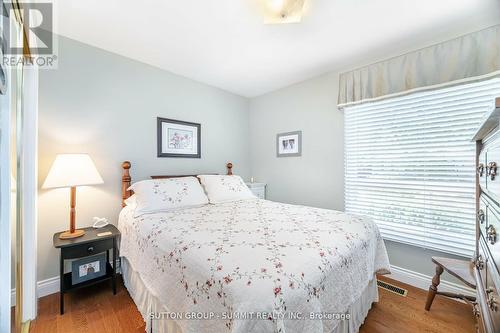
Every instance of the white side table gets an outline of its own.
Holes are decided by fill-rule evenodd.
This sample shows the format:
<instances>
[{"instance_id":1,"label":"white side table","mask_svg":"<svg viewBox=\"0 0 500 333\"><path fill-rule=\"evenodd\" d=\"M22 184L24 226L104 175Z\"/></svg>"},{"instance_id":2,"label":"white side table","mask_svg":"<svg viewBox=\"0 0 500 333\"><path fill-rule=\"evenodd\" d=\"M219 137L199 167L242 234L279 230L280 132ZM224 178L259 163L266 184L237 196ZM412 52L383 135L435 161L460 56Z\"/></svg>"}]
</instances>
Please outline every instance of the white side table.
<instances>
[{"instance_id":1,"label":"white side table","mask_svg":"<svg viewBox=\"0 0 500 333\"><path fill-rule=\"evenodd\" d=\"M249 188L258 198L262 199L266 199L266 184L264 183L255 183L257 182L251 183L249 182L245 184L249 187Z\"/></svg>"}]
</instances>

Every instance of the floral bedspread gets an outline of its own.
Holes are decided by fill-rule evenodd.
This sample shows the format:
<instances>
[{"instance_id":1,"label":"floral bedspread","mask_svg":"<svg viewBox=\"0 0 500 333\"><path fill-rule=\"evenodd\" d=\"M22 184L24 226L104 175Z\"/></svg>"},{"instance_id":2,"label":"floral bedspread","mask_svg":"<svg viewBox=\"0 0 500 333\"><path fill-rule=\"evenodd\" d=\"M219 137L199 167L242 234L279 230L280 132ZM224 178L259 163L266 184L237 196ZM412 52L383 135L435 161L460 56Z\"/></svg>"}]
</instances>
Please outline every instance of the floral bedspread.
<instances>
[{"instance_id":1,"label":"floral bedspread","mask_svg":"<svg viewBox=\"0 0 500 333\"><path fill-rule=\"evenodd\" d=\"M174 318L185 333L192 332L329 332L337 326L339 318L335 315L344 313L361 294L376 272L389 272L389 263L385 247L377 226L369 219L336 211L253 199L145 215L133 219L133 210L126 206L120 214L119 227L121 233L120 255L126 257L133 269L138 272L149 291L159 298L170 313L166 318Z\"/></svg>"}]
</instances>

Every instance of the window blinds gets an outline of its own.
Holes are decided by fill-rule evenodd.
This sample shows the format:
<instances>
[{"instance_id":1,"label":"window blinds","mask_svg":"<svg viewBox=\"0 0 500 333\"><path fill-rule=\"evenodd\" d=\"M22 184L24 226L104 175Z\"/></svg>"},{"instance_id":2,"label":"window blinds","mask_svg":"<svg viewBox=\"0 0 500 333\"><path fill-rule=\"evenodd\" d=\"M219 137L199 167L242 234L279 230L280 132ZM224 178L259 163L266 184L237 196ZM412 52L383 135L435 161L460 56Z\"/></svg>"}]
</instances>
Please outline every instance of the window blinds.
<instances>
[{"instance_id":1,"label":"window blinds","mask_svg":"<svg viewBox=\"0 0 500 333\"><path fill-rule=\"evenodd\" d=\"M345 203L347 212L371 216L376 221L384 238L391 240L470 257L474 249L475 221L475 144L470 141L485 114L492 109L494 97L500 96L500 79L496 79L425 92L345 108Z\"/></svg>"}]
</instances>

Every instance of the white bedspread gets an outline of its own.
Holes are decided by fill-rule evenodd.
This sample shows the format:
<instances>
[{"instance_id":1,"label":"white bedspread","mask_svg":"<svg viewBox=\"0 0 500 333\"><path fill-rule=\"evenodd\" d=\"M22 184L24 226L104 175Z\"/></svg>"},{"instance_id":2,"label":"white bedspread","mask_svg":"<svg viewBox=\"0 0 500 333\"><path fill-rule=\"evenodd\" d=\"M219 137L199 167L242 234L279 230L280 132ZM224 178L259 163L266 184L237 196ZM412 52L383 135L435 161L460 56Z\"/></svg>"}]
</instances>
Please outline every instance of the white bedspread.
<instances>
[{"instance_id":1,"label":"white bedspread","mask_svg":"<svg viewBox=\"0 0 500 333\"><path fill-rule=\"evenodd\" d=\"M173 212L144 215L133 219L132 210L127 207L122 210L119 221L121 236L120 253L140 275L145 285L169 310L185 333L197 332L331 332L340 322L330 317L335 314L342 314L361 294L376 272L389 272L389 264L385 247L377 227L371 220L336 211L279 203L257 199L178 210ZM192 314L203 314L210 319L185 319Z\"/></svg>"}]
</instances>

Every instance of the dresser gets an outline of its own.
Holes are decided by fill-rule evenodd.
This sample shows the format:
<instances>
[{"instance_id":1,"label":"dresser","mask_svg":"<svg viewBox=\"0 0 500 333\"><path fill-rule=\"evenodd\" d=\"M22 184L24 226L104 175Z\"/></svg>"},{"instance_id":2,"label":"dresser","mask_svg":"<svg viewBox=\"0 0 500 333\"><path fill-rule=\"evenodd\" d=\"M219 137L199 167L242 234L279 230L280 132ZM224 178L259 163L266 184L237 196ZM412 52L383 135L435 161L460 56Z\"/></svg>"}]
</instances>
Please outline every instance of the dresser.
<instances>
[{"instance_id":1,"label":"dresser","mask_svg":"<svg viewBox=\"0 0 500 333\"><path fill-rule=\"evenodd\" d=\"M476 205L477 209L476 230L476 252L473 259L474 267L474 276L476 284L476 301L474 311L478 320L478 331L487 333L500 332L500 235L500 110L500 97L495 100L491 111L484 119L473 139L476 143L476 165L477 169L476 178Z\"/></svg>"},{"instance_id":2,"label":"dresser","mask_svg":"<svg viewBox=\"0 0 500 333\"><path fill-rule=\"evenodd\" d=\"M246 184L255 196L256 196L261 199L266 199L266 184L264 183L248 182L250 183L246 183Z\"/></svg>"}]
</instances>

